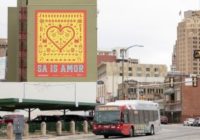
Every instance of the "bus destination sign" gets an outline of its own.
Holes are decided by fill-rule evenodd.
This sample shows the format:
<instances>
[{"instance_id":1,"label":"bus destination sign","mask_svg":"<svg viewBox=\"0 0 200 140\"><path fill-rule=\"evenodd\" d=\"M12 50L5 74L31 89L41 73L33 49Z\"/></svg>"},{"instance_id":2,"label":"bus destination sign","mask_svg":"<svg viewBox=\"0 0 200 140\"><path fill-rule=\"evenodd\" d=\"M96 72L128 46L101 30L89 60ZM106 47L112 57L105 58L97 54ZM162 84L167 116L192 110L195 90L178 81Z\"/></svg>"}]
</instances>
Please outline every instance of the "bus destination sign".
<instances>
[{"instance_id":1,"label":"bus destination sign","mask_svg":"<svg viewBox=\"0 0 200 140\"><path fill-rule=\"evenodd\" d=\"M95 109L98 111L110 111L113 110L111 111L115 110L119 110L119 107L115 106L100 106Z\"/></svg>"}]
</instances>

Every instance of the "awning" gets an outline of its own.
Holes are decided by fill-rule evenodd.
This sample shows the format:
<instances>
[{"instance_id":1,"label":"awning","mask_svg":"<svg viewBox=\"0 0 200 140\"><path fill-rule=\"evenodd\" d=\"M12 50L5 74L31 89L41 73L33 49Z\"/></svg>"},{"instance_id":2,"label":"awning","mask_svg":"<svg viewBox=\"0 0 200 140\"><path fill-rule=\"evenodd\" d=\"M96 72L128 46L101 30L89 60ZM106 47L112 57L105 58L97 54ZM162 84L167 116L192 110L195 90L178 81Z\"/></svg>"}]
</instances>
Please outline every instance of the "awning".
<instances>
[{"instance_id":1,"label":"awning","mask_svg":"<svg viewBox=\"0 0 200 140\"><path fill-rule=\"evenodd\" d=\"M97 103L90 103L78 102L78 107L75 102L57 101L45 100L41 100L23 99L22 100L15 98L9 98L7 99L0 99L0 110L3 111L14 111L16 109L22 109L35 108L39 108L41 110L53 110L64 109L68 109L72 111L73 110L94 110L95 106L99 104Z\"/></svg>"},{"instance_id":2,"label":"awning","mask_svg":"<svg viewBox=\"0 0 200 140\"><path fill-rule=\"evenodd\" d=\"M175 90L173 88L169 88L164 91L164 95L170 95L175 93Z\"/></svg>"}]
</instances>

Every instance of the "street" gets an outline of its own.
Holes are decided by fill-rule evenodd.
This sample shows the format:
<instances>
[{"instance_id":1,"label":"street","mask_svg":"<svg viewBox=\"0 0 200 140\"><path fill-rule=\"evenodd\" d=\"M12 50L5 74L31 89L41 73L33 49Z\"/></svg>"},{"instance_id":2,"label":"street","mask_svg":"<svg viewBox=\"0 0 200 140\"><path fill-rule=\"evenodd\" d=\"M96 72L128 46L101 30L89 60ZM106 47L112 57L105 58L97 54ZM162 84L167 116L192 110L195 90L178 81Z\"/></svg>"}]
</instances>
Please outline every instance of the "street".
<instances>
[{"instance_id":1,"label":"street","mask_svg":"<svg viewBox=\"0 0 200 140\"><path fill-rule=\"evenodd\" d=\"M199 140L200 138L200 127L183 126L182 124L171 124L167 125L162 125L162 127L161 131L156 134L152 136L143 136L127 137L109 137L109 140L190 140ZM97 136L90 134L92 135L85 135L81 137L73 137L73 139L86 140L102 140L104 139L103 136ZM51 140L55 139L58 140L65 140L72 139L72 137L56 137Z\"/></svg>"}]
</instances>

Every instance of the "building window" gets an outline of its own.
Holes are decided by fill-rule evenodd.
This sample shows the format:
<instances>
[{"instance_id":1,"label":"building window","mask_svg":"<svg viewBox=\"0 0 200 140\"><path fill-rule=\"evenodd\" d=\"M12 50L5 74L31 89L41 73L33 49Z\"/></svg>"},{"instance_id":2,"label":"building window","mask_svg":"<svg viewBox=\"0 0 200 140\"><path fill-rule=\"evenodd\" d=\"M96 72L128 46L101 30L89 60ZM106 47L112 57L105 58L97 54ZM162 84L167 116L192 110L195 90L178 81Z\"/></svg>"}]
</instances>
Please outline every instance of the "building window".
<instances>
[{"instance_id":1,"label":"building window","mask_svg":"<svg viewBox=\"0 0 200 140\"><path fill-rule=\"evenodd\" d=\"M123 74L121 73L118 75L123 76Z\"/></svg>"},{"instance_id":2,"label":"building window","mask_svg":"<svg viewBox=\"0 0 200 140\"><path fill-rule=\"evenodd\" d=\"M193 66L197 66L197 63L193 63Z\"/></svg>"},{"instance_id":3,"label":"building window","mask_svg":"<svg viewBox=\"0 0 200 140\"><path fill-rule=\"evenodd\" d=\"M129 73L128 76L132 76L132 73Z\"/></svg>"},{"instance_id":4,"label":"building window","mask_svg":"<svg viewBox=\"0 0 200 140\"><path fill-rule=\"evenodd\" d=\"M160 70L158 68L154 68L154 71L157 72Z\"/></svg>"},{"instance_id":5,"label":"building window","mask_svg":"<svg viewBox=\"0 0 200 140\"><path fill-rule=\"evenodd\" d=\"M146 77L150 77L150 74L146 74Z\"/></svg>"},{"instance_id":6,"label":"building window","mask_svg":"<svg viewBox=\"0 0 200 140\"><path fill-rule=\"evenodd\" d=\"M197 44L197 41L193 41L193 44Z\"/></svg>"},{"instance_id":7,"label":"building window","mask_svg":"<svg viewBox=\"0 0 200 140\"><path fill-rule=\"evenodd\" d=\"M140 77L143 76L139 73L135 74L138 76L136 77Z\"/></svg>"},{"instance_id":8,"label":"building window","mask_svg":"<svg viewBox=\"0 0 200 140\"><path fill-rule=\"evenodd\" d=\"M136 89L134 88L128 88L128 93L136 93Z\"/></svg>"},{"instance_id":9,"label":"building window","mask_svg":"<svg viewBox=\"0 0 200 140\"><path fill-rule=\"evenodd\" d=\"M154 77L159 77L159 74L154 74Z\"/></svg>"},{"instance_id":10,"label":"building window","mask_svg":"<svg viewBox=\"0 0 200 140\"><path fill-rule=\"evenodd\" d=\"M129 71L132 71L132 67L129 67Z\"/></svg>"},{"instance_id":11,"label":"building window","mask_svg":"<svg viewBox=\"0 0 200 140\"><path fill-rule=\"evenodd\" d=\"M146 68L146 71L150 71L150 68Z\"/></svg>"},{"instance_id":12,"label":"building window","mask_svg":"<svg viewBox=\"0 0 200 140\"><path fill-rule=\"evenodd\" d=\"M195 45L193 45L193 48L197 48L197 46Z\"/></svg>"},{"instance_id":13,"label":"building window","mask_svg":"<svg viewBox=\"0 0 200 140\"><path fill-rule=\"evenodd\" d=\"M197 67L193 67L193 70L197 70Z\"/></svg>"},{"instance_id":14,"label":"building window","mask_svg":"<svg viewBox=\"0 0 200 140\"><path fill-rule=\"evenodd\" d=\"M142 68L141 67L137 67L137 71L142 71Z\"/></svg>"}]
</instances>

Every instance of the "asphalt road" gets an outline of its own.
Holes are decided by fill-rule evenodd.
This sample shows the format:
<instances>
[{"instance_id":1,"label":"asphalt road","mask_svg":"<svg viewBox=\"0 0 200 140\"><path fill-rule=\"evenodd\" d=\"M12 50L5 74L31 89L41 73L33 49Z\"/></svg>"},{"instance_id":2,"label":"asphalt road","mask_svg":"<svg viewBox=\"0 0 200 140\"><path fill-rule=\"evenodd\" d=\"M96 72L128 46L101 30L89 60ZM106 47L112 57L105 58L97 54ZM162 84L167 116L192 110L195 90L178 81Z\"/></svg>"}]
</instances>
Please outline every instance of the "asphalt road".
<instances>
[{"instance_id":1,"label":"asphalt road","mask_svg":"<svg viewBox=\"0 0 200 140\"><path fill-rule=\"evenodd\" d=\"M170 124L166 125L162 125L162 127L160 131L154 135L152 136L144 136L126 137L109 137L109 140L200 140L200 127L184 126L181 124ZM51 137L43 137L33 138L23 139L26 140L65 140L104 140L103 136L97 136L93 134L88 134L73 135L67 136Z\"/></svg>"},{"instance_id":2,"label":"asphalt road","mask_svg":"<svg viewBox=\"0 0 200 140\"><path fill-rule=\"evenodd\" d=\"M109 137L109 140L200 140L200 127L183 126L182 124L170 124L168 125L162 125L162 129L156 134L152 136L144 136L128 137ZM103 136L96 136L90 135L87 137L77 138L80 140L100 140L104 139Z\"/></svg>"}]
</instances>

